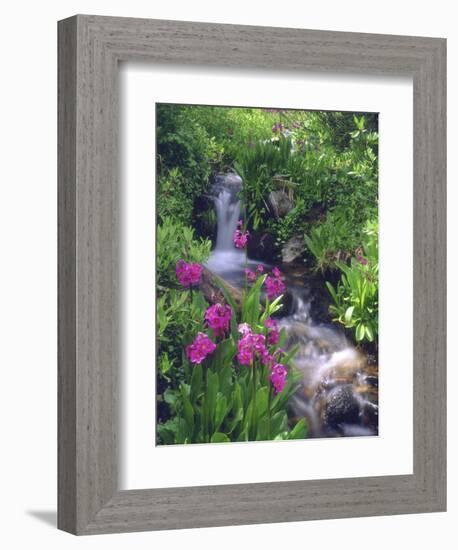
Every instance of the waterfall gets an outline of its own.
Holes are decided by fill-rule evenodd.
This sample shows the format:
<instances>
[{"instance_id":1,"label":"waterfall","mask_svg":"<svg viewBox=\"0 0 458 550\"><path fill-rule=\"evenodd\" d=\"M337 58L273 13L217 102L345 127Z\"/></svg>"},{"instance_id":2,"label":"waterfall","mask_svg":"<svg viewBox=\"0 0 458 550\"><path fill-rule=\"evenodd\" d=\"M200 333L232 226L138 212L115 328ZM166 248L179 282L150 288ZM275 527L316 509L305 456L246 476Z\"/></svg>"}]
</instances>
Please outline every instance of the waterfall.
<instances>
[{"instance_id":1,"label":"waterfall","mask_svg":"<svg viewBox=\"0 0 458 550\"><path fill-rule=\"evenodd\" d=\"M240 218L241 208L241 204L238 196L242 183L240 176L232 171L226 174L219 174L215 177L215 181L212 190L212 195L215 206L217 218L217 234L215 247L206 265L211 270L219 275L231 283L239 286L243 285L244 269L246 261L245 251L236 249L233 242L233 236L237 227L237 223Z\"/></svg>"},{"instance_id":2,"label":"waterfall","mask_svg":"<svg viewBox=\"0 0 458 550\"><path fill-rule=\"evenodd\" d=\"M237 197L235 191L224 187L214 199L217 218L217 237L215 250L220 251L225 251L232 250L234 247L232 237L236 229L240 214L240 201Z\"/></svg>"}]
</instances>

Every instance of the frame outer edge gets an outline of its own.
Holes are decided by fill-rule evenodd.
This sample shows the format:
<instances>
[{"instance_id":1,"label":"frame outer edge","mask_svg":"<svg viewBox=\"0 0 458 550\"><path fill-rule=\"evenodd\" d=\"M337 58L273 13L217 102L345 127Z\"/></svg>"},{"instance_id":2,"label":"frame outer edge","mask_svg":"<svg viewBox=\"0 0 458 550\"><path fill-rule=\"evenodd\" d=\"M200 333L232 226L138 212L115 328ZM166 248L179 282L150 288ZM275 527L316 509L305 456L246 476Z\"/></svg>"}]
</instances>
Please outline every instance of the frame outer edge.
<instances>
[{"instance_id":1,"label":"frame outer edge","mask_svg":"<svg viewBox=\"0 0 458 550\"><path fill-rule=\"evenodd\" d=\"M76 276L76 147L77 126L76 122L77 104L76 96L77 86L77 16L58 22L58 528L72 533L76 532L77 473L76 464Z\"/></svg>"},{"instance_id":2,"label":"frame outer edge","mask_svg":"<svg viewBox=\"0 0 458 550\"><path fill-rule=\"evenodd\" d=\"M188 27L190 45L199 33L201 40L214 40L215 33L251 29L261 41L269 29L210 24L140 20L83 15L59 22L59 409L59 528L78 534L85 534L273 522L263 506L251 508L259 491L254 485L131 491L117 491L117 335L118 201L117 179L117 62L121 59L157 59L148 39L161 27L159 60L174 62L183 54L165 50L172 35ZM435 117L445 120L445 41L438 39L373 35L379 45L391 48L392 39L399 41L398 59L391 54L371 53L373 66L365 59L364 72L411 70L415 74L417 107L426 109L415 123L419 133L413 153L416 163L422 154L423 177L417 186L418 165L414 173L416 194L420 188L422 196L413 198L423 226L415 229L414 252L420 272L416 279L432 310L433 321L420 318L416 343L434 320L443 332L434 343L434 332L421 347L427 353L414 372L420 376L415 390L414 409L418 414L414 445L415 472L396 493L388 493L398 478L361 479L355 488L350 480L324 480L321 489L332 486L341 503L336 506L319 490L320 505L315 512L308 493L314 484L300 480L301 488L275 483L286 500L280 513L296 510L285 521L366 515L437 511L445 509L445 403L437 401L445 387L445 333L444 289L440 289L445 275L445 227L444 215L445 193L445 127ZM293 70L315 67L318 59L325 70L335 66L336 54L327 52L329 39L338 44L342 39L343 59L350 59L346 69L354 68L354 46L351 33L335 33L294 29L295 38L316 41L316 51L310 60L292 63ZM226 495L237 510L241 498L250 509L250 518L228 510L231 523L223 509ZM255 55L247 51L234 56L246 67ZM204 495L212 497L219 516L213 518ZM371 35L354 35L357 42L362 39L371 45ZM428 262L424 259L435 245L439 249ZM290 29L276 29L277 35L287 37ZM368 497L374 502L366 509L361 506ZM135 38L139 26L148 34ZM203 60L212 56L200 52ZM249 48L252 36L245 38Z\"/></svg>"}]
</instances>

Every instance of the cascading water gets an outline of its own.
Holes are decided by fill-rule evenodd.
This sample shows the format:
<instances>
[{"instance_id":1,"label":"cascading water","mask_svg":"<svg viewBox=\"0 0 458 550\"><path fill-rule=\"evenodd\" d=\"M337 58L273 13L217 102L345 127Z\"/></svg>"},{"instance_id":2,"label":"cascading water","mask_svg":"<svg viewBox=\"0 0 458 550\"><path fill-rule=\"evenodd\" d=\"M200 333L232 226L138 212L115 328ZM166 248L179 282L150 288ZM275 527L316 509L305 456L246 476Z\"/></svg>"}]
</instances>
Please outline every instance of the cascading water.
<instances>
[{"instance_id":1,"label":"cascading water","mask_svg":"<svg viewBox=\"0 0 458 550\"><path fill-rule=\"evenodd\" d=\"M368 366L367 357L349 343L342 332L332 325L314 322L311 316L313 291L306 276L295 277L287 272L285 280L291 304L289 312L279 319L279 323L286 333L286 348L299 347L294 361L303 376L301 385L289 405L294 416L307 418L312 438L335 435L362 436L378 434L378 371L376 366ZM242 183L241 178L233 172L216 176L213 188L215 206L217 217L217 237L215 247L207 263L207 267L232 284L241 287L244 282L244 269L246 265L253 267L259 263L245 258L245 253L235 248L232 239L240 214L240 203L238 196ZM263 263L267 271L271 267Z\"/></svg>"},{"instance_id":2,"label":"cascading water","mask_svg":"<svg viewBox=\"0 0 458 550\"><path fill-rule=\"evenodd\" d=\"M240 218L241 205L238 196L242 183L241 177L232 172L225 174L218 174L215 178L215 182L213 186L213 197L217 218L217 234L215 247L206 265L211 270L232 284L241 286L243 282L245 264L246 260L244 251L236 249L233 242L233 235L237 227L237 223Z\"/></svg>"}]
</instances>

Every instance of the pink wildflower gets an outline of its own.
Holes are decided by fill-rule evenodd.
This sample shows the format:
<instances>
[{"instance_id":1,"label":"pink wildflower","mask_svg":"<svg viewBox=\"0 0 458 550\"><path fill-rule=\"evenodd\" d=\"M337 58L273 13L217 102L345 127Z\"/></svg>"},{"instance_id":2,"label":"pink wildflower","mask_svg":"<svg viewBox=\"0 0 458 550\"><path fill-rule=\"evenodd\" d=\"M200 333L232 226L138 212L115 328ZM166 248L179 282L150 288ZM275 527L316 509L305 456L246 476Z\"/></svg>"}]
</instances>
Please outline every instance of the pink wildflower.
<instances>
[{"instance_id":1,"label":"pink wildflower","mask_svg":"<svg viewBox=\"0 0 458 550\"><path fill-rule=\"evenodd\" d=\"M256 273L251 270L247 268L245 270L245 274L248 282L252 283L255 282L256 278Z\"/></svg>"},{"instance_id":2,"label":"pink wildflower","mask_svg":"<svg viewBox=\"0 0 458 550\"><path fill-rule=\"evenodd\" d=\"M264 322L264 326L267 328L276 328L277 326L277 322L276 320L271 318L272 317L268 317Z\"/></svg>"},{"instance_id":3,"label":"pink wildflower","mask_svg":"<svg viewBox=\"0 0 458 550\"><path fill-rule=\"evenodd\" d=\"M251 327L247 324L249 323L242 323L238 325L238 332L243 336L252 332Z\"/></svg>"},{"instance_id":4,"label":"pink wildflower","mask_svg":"<svg viewBox=\"0 0 458 550\"><path fill-rule=\"evenodd\" d=\"M176 265L176 275L181 285L187 288L196 285L200 282L200 278L202 273L202 265L195 263L187 263L183 260L179 260Z\"/></svg>"},{"instance_id":5,"label":"pink wildflower","mask_svg":"<svg viewBox=\"0 0 458 550\"><path fill-rule=\"evenodd\" d=\"M283 294L286 288L281 277L276 277L268 276L265 281L266 290L269 301Z\"/></svg>"},{"instance_id":6,"label":"pink wildflower","mask_svg":"<svg viewBox=\"0 0 458 550\"><path fill-rule=\"evenodd\" d=\"M281 277L281 273L279 269L277 268L279 267L274 267L272 270L272 275L275 277Z\"/></svg>"},{"instance_id":7,"label":"pink wildflower","mask_svg":"<svg viewBox=\"0 0 458 550\"><path fill-rule=\"evenodd\" d=\"M358 255L357 256L357 260L360 264L365 265L367 265L368 262L366 258L365 258L360 254Z\"/></svg>"},{"instance_id":8,"label":"pink wildflower","mask_svg":"<svg viewBox=\"0 0 458 550\"><path fill-rule=\"evenodd\" d=\"M268 327L267 341L269 345L274 345L278 343L279 339L280 333L277 327L278 327L277 321L276 321L270 317L265 320L264 325L267 329Z\"/></svg>"},{"instance_id":9,"label":"pink wildflower","mask_svg":"<svg viewBox=\"0 0 458 550\"><path fill-rule=\"evenodd\" d=\"M213 331L216 336L222 336L229 330L232 313L232 308L228 305L222 305L218 303L209 307L206 311L205 315L205 319L208 325Z\"/></svg>"},{"instance_id":10,"label":"pink wildflower","mask_svg":"<svg viewBox=\"0 0 458 550\"><path fill-rule=\"evenodd\" d=\"M269 379L274 389L274 394L276 395L281 392L282 392L286 383L287 373L285 366L279 363L272 365Z\"/></svg>"},{"instance_id":11,"label":"pink wildflower","mask_svg":"<svg viewBox=\"0 0 458 550\"><path fill-rule=\"evenodd\" d=\"M212 341L205 333L199 332L196 337L193 343L186 347L186 353L188 358L192 363L199 364L209 355L216 349L216 345Z\"/></svg>"},{"instance_id":12,"label":"pink wildflower","mask_svg":"<svg viewBox=\"0 0 458 550\"><path fill-rule=\"evenodd\" d=\"M268 353L266 346L266 340L264 335L252 333L246 333L238 342L238 349L237 358L240 364L250 366L256 358L259 358L263 364L267 364L271 358Z\"/></svg>"},{"instance_id":13,"label":"pink wildflower","mask_svg":"<svg viewBox=\"0 0 458 550\"><path fill-rule=\"evenodd\" d=\"M260 264L259 264L256 269L256 271L258 274L262 274L264 271L264 266Z\"/></svg>"},{"instance_id":14,"label":"pink wildflower","mask_svg":"<svg viewBox=\"0 0 458 550\"><path fill-rule=\"evenodd\" d=\"M233 241L235 245L236 248L241 249L245 247L247 245L249 233L248 231L244 232L240 229L236 229L233 236Z\"/></svg>"}]
</instances>

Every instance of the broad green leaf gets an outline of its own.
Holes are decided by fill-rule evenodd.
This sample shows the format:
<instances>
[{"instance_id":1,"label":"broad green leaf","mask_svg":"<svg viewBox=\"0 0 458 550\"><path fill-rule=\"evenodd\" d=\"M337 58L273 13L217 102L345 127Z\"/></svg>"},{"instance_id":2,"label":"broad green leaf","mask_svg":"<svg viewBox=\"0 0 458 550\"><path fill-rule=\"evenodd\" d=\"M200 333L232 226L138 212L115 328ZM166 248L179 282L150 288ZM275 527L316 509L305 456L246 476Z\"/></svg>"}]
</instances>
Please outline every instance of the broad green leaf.
<instances>
[{"instance_id":1,"label":"broad green leaf","mask_svg":"<svg viewBox=\"0 0 458 550\"><path fill-rule=\"evenodd\" d=\"M300 419L302 420L299 420L291 431L288 435L288 439L303 439L307 437L308 429L305 419Z\"/></svg>"},{"instance_id":2,"label":"broad green leaf","mask_svg":"<svg viewBox=\"0 0 458 550\"><path fill-rule=\"evenodd\" d=\"M189 399L188 388L183 384L180 385L183 407L183 411L186 424L187 431L186 435L192 437L194 430L194 412L193 408Z\"/></svg>"},{"instance_id":3,"label":"broad green leaf","mask_svg":"<svg viewBox=\"0 0 458 550\"><path fill-rule=\"evenodd\" d=\"M359 342L363 340L365 332L365 325L362 323L361 323L357 325L356 330L355 337L356 335L356 340Z\"/></svg>"},{"instance_id":4,"label":"broad green leaf","mask_svg":"<svg viewBox=\"0 0 458 550\"><path fill-rule=\"evenodd\" d=\"M214 420L214 416L216 404L216 398L218 390L218 375L210 370L208 370L207 375L206 401L208 416L208 429L210 434L214 431L213 426Z\"/></svg>"},{"instance_id":5,"label":"broad green leaf","mask_svg":"<svg viewBox=\"0 0 458 550\"><path fill-rule=\"evenodd\" d=\"M230 442L230 441L229 437L225 434L220 432L216 432L212 435L211 439L211 443L226 443Z\"/></svg>"},{"instance_id":6,"label":"broad green leaf","mask_svg":"<svg viewBox=\"0 0 458 550\"><path fill-rule=\"evenodd\" d=\"M196 403L197 399L199 395L202 390L203 372L203 368L201 364L196 364L193 368L191 379L191 385L190 398L192 403Z\"/></svg>"},{"instance_id":7,"label":"broad green leaf","mask_svg":"<svg viewBox=\"0 0 458 550\"><path fill-rule=\"evenodd\" d=\"M222 423L228 411L228 402L226 397L220 393L217 394L216 402L214 422L214 430L219 430Z\"/></svg>"},{"instance_id":8,"label":"broad green leaf","mask_svg":"<svg viewBox=\"0 0 458 550\"><path fill-rule=\"evenodd\" d=\"M262 387L257 389L256 396L256 416L258 420L262 418L267 412L268 404L269 389L266 385Z\"/></svg>"},{"instance_id":9,"label":"broad green leaf","mask_svg":"<svg viewBox=\"0 0 458 550\"><path fill-rule=\"evenodd\" d=\"M366 324L365 329L366 334L369 341L372 342L374 339L374 333L372 327L368 324Z\"/></svg>"},{"instance_id":10,"label":"broad green leaf","mask_svg":"<svg viewBox=\"0 0 458 550\"><path fill-rule=\"evenodd\" d=\"M339 301L337 295L333 286L327 281L326 280L326 285L336 305L340 304L339 303Z\"/></svg>"},{"instance_id":11,"label":"broad green leaf","mask_svg":"<svg viewBox=\"0 0 458 550\"><path fill-rule=\"evenodd\" d=\"M353 312L355 308L355 306L351 306L349 307L348 307L345 313L344 318L346 322L346 323L350 323L352 319Z\"/></svg>"},{"instance_id":12,"label":"broad green leaf","mask_svg":"<svg viewBox=\"0 0 458 550\"><path fill-rule=\"evenodd\" d=\"M271 436L274 437L280 433L287 430L287 413L283 410L274 414L271 419Z\"/></svg>"}]
</instances>

